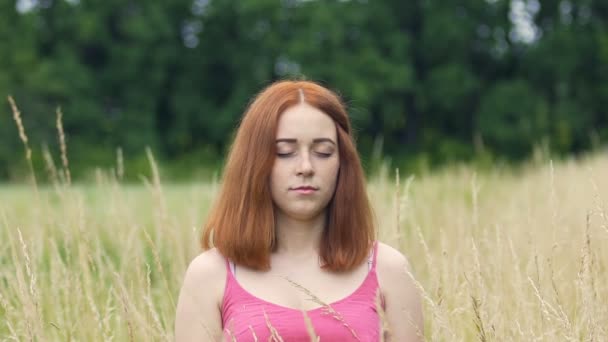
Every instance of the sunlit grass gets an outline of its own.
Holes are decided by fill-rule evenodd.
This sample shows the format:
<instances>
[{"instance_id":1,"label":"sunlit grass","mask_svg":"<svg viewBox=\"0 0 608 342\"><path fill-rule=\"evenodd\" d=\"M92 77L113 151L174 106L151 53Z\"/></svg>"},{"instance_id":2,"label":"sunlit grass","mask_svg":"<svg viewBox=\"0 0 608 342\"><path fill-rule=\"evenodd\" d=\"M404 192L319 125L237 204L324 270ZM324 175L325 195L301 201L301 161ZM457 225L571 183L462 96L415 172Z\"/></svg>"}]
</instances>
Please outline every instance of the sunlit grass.
<instances>
[{"instance_id":1,"label":"sunlit grass","mask_svg":"<svg viewBox=\"0 0 608 342\"><path fill-rule=\"evenodd\" d=\"M576 161L532 165L517 172L497 169L479 174L467 167L454 167L424 176L400 175L397 186L394 170L386 170L369 181L369 190L380 227L380 239L398 248L409 258L423 292L427 341L511 340L518 341L608 340L608 155ZM132 341L172 340L175 304L186 265L200 251L198 243L201 225L218 188L216 183L164 184L155 170L151 179L132 185L122 184L109 172L99 172L96 182L88 184L55 183L48 186L0 185L0 340L62 341L67 340L106 341Z\"/></svg>"},{"instance_id":2,"label":"sunlit grass","mask_svg":"<svg viewBox=\"0 0 608 342\"><path fill-rule=\"evenodd\" d=\"M558 164L536 162L518 170L497 168L477 173L467 166L455 166L418 178L393 176L386 167L369 182L369 192L378 218L380 239L396 247L409 257L416 270L416 283L424 300L426 319L426 338L430 340L604 340L607 335L605 326L608 320L606 274L607 252L601 247L608 237L608 207L604 195L608 189L608 156L600 155L592 158L565 161ZM57 126L61 149L61 168L57 168L49 150L43 150L50 186L39 187L31 162L31 151L17 106L8 98L30 168L30 186L5 185L0 195L1 242L0 259L2 270L0 274L0 309L7 324L0 329L11 340L171 340L175 301L184 270L189 261L198 253L199 228L219 187L216 181L177 185L163 185L154 157L148 149L151 178L142 177L141 185L121 184L124 166L119 152L116 169L105 172L98 170L95 183L72 185L60 110L57 110ZM314 340L314 327L307 322L309 333ZM322 294L309 294L321 302Z\"/></svg>"}]
</instances>

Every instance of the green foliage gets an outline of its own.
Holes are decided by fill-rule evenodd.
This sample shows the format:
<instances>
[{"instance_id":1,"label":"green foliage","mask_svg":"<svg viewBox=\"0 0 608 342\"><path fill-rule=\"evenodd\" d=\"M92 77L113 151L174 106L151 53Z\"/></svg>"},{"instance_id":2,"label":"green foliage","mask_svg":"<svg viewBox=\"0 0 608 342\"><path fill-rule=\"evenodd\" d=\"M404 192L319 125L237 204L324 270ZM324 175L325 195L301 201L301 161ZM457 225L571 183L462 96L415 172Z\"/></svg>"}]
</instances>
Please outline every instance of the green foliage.
<instances>
[{"instance_id":1,"label":"green foliage","mask_svg":"<svg viewBox=\"0 0 608 342\"><path fill-rule=\"evenodd\" d=\"M481 101L478 120L478 128L484 139L490 146L494 146L499 150L511 152L512 157L522 157L526 152L530 151L535 142L547 134L548 128L547 107L543 98L535 94L533 89L524 81L520 80L506 81L498 83L488 91L488 95Z\"/></svg>"},{"instance_id":2,"label":"green foliage","mask_svg":"<svg viewBox=\"0 0 608 342\"><path fill-rule=\"evenodd\" d=\"M537 9L528 6L528 12L538 35L529 42L517 38L512 1L270 1L189 0L134 2L130 1L39 1L27 10L17 11L19 1L3 1L0 6L0 95L13 95L20 108L38 171L45 168L39 147L46 144L58 163L60 150L55 125L55 109L61 105L71 167L76 178L90 175L92 167L113 168L116 160L116 148L124 150L126 178L134 179L146 171L145 147L152 147L168 175L177 178L200 174L220 164L247 102L264 86L280 78L302 78L316 80L340 92L348 104L364 160L371 160L373 152L389 156L405 165L432 167L451 161L492 160L496 157L517 160L529 156L535 144L546 138L552 153L566 154L600 146L608 140L608 12L602 1L543 1ZM24 152L7 103L0 112L0 179L22 178ZM381 151L372 152L379 136L383 137Z\"/></svg>"}]
</instances>

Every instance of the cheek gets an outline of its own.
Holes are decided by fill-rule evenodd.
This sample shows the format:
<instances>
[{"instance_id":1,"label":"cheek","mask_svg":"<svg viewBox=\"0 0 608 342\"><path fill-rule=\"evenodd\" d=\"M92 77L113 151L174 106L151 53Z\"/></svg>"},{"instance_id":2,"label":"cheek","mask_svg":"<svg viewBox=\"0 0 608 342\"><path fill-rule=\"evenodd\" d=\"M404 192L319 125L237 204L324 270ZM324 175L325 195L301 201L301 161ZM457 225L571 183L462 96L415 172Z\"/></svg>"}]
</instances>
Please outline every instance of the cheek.
<instances>
[{"instance_id":1,"label":"cheek","mask_svg":"<svg viewBox=\"0 0 608 342\"><path fill-rule=\"evenodd\" d=\"M327 176L329 179L331 183L335 183L337 181L337 177L339 172L340 164L339 165L339 160L335 160L330 166L327 171Z\"/></svg>"},{"instance_id":2,"label":"cheek","mask_svg":"<svg viewBox=\"0 0 608 342\"><path fill-rule=\"evenodd\" d=\"M280 201L282 196L284 197L289 186L288 181L288 174L284 165L276 165L272 168L269 180L271 194L274 201Z\"/></svg>"},{"instance_id":3,"label":"cheek","mask_svg":"<svg viewBox=\"0 0 608 342\"><path fill-rule=\"evenodd\" d=\"M271 171L270 180L271 185L275 186L279 186L283 183L284 183L286 176L286 170L285 166L281 165L279 165L275 163Z\"/></svg>"},{"instance_id":4,"label":"cheek","mask_svg":"<svg viewBox=\"0 0 608 342\"><path fill-rule=\"evenodd\" d=\"M328 166L323 170L322 176L320 175L323 180L322 180L325 190L323 196L323 201L329 200L334 194L336 189L339 171L339 161L337 161Z\"/></svg>"}]
</instances>

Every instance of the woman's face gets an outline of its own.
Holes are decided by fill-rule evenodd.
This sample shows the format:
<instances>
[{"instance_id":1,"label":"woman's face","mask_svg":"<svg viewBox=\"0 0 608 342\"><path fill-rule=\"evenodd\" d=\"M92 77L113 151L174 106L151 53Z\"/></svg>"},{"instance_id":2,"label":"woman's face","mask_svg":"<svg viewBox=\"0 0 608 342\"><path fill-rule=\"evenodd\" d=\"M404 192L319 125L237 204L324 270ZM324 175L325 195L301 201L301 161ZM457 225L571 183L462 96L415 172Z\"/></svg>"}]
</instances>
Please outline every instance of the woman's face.
<instances>
[{"instance_id":1,"label":"woman's face","mask_svg":"<svg viewBox=\"0 0 608 342\"><path fill-rule=\"evenodd\" d=\"M309 105L304 103L289 108L281 114L278 124L276 139L276 148L277 152L271 173L270 182L272 199L279 214L283 214L298 220L310 220L323 212L334 194L339 167L339 155L336 128L334 121L327 115L321 111Z\"/></svg>"}]
</instances>

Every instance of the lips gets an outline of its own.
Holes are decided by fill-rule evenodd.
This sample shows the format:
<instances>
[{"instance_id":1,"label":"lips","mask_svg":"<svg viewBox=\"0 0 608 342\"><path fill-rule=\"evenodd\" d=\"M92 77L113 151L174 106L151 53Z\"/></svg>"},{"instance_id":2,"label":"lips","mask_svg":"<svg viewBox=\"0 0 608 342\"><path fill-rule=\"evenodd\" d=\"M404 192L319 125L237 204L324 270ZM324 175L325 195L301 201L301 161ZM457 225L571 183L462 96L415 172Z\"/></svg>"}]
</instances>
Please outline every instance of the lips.
<instances>
[{"instance_id":1,"label":"lips","mask_svg":"<svg viewBox=\"0 0 608 342\"><path fill-rule=\"evenodd\" d=\"M311 186L303 186L299 187L293 188L293 190L317 190L319 189Z\"/></svg>"}]
</instances>

